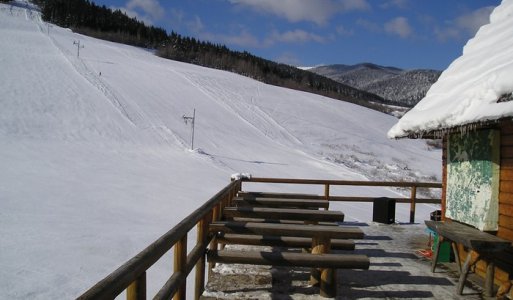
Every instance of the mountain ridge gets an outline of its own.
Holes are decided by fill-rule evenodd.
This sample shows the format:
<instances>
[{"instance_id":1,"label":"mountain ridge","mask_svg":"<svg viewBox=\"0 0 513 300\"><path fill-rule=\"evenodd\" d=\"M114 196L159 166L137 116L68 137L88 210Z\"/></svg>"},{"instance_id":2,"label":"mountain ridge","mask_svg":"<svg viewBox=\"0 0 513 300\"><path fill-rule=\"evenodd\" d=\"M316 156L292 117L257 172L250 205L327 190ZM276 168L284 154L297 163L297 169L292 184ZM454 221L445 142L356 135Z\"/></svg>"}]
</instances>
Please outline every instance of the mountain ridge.
<instances>
[{"instance_id":1,"label":"mountain ridge","mask_svg":"<svg viewBox=\"0 0 513 300\"><path fill-rule=\"evenodd\" d=\"M367 62L352 65L336 64L326 65L310 68L309 71L332 79L336 81L350 86L379 96L399 106L413 107L416 104L423 98L433 83L437 80L441 73L441 71L430 69L414 69L408 70L390 66L383 66Z\"/></svg>"}]
</instances>

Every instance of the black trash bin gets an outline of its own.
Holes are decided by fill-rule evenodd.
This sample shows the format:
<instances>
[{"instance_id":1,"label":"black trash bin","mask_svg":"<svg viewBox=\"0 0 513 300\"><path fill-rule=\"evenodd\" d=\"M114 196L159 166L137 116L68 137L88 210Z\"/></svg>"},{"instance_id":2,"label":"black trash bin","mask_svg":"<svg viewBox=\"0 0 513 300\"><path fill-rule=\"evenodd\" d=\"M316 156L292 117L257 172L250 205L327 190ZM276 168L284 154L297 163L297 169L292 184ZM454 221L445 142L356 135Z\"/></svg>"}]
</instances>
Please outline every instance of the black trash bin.
<instances>
[{"instance_id":1,"label":"black trash bin","mask_svg":"<svg viewBox=\"0 0 513 300\"><path fill-rule=\"evenodd\" d=\"M441 214L441 210L436 210L430 213L430 220L435 221L441 221L442 218Z\"/></svg>"},{"instance_id":2,"label":"black trash bin","mask_svg":"<svg viewBox=\"0 0 513 300\"><path fill-rule=\"evenodd\" d=\"M391 198L382 197L374 199L373 204L373 221L386 224L391 224L395 222L395 212L396 200Z\"/></svg>"}]
</instances>

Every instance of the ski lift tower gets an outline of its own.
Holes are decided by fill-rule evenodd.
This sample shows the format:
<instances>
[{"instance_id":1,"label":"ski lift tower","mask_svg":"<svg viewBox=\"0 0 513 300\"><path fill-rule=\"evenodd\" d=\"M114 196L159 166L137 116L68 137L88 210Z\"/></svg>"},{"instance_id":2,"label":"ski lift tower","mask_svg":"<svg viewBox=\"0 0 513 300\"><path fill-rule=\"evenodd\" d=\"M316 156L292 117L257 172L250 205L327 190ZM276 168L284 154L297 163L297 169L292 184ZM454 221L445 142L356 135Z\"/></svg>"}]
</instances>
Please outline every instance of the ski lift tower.
<instances>
[{"instance_id":1,"label":"ski lift tower","mask_svg":"<svg viewBox=\"0 0 513 300\"><path fill-rule=\"evenodd\" d=\"M192 129L191 146L191 150L195 149L194 148L194 142L195 124L195 108L193 111L193 116L191 117L184 114L182 117L186 125L187 125L190 120L192 124Z\"/></svg>"},{"instance_id":2,"label":"ski lift tower","mask_svg":"<svg viewBox=\"0 0 513 300\"><path fill-rule=\"evenodd\" d=\"M72 44L77 46L77 58L78 58L80 54L80 49L82 48L83 50L84 46L85 45L81 45L81 43L79 39L77 43L77 41L73 41L75 42Z\"/></svg>"}]
</instances>

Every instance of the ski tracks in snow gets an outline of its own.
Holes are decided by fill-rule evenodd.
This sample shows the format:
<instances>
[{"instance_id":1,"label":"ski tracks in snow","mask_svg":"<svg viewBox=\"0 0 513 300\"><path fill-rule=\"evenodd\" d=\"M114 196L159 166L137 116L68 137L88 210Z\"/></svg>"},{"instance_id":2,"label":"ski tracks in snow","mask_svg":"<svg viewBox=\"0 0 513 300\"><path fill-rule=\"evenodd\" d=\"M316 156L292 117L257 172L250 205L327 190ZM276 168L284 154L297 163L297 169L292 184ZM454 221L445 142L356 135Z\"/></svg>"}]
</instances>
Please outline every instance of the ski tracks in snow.
<instances>
[{"instance_id":1,"label":"ski tracks in snow","mask_svg":"<svg viewBox=\"0 0 513 300\"><path fill-rule=\"evenodd\" d=\"M266 137L274 141L281 140L289 141L291 145L298 144L302 144L302 141L291 133L288 129L284 127L271 116L259 107L256 99L261 98L259 85L262 83L256 82L251 88L255 91L252 96L250 92L246 95L240 93L232 92L222 87L230 82L221 82L217 79L213 78L208 78L196 74L188 73L180 73L181 76L187 80L203 93L216 102L243 122L255 129Z\"/></svg>"},{"instance_id":2,"label":"ski tracks in snow","mask_svg":"<svg viewBox=\"0 0 513 300\"><path fill-rule=\"evenodd\" d=\"M179 148L186 148L188 144L174 132L163 124L155 124L150 118L146 116L141 108L135 103L129 103L110 86L109 84L102 80L98 73L90 68L84 60L78 57L68 49L63 46L55 38L48 34L48 26L42 19L40 13L27 6L28 7L24 8L26 19L35 23L39 30L43 35L48 37L52 44L81 76L109 100L110 104L132 125L142 130L150 130L157 139L171 146L179 146Z\"/></svg>"}]
</instances>

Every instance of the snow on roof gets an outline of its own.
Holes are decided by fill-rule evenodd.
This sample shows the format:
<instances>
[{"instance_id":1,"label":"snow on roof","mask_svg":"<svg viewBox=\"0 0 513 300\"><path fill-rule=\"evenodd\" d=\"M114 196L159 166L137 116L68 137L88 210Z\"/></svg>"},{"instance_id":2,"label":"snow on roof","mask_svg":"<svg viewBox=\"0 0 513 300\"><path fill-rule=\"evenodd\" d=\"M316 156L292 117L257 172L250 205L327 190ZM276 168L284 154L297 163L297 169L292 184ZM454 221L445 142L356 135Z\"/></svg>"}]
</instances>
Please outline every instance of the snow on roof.
<instances>
[{"instance_id":1,"label":"snow on roof","mask_svg":"<svg viewBox=\"0 0 513 300\"><path fill-rule=\"evenodd\" d=\"M389 130L388 134L389 138L397 138L451 128L464 125L496 120L501 118L513 116L513 103L511 94L513 90L513 0L503 0L501 4L493 11L490 17L490 23L481 27L474 38L468 41L463 50L463 55L456 59L442 74L438 80L430 89L424 98L411 110L400 119L398 123Z\"/></svg>"}]
</instances>

